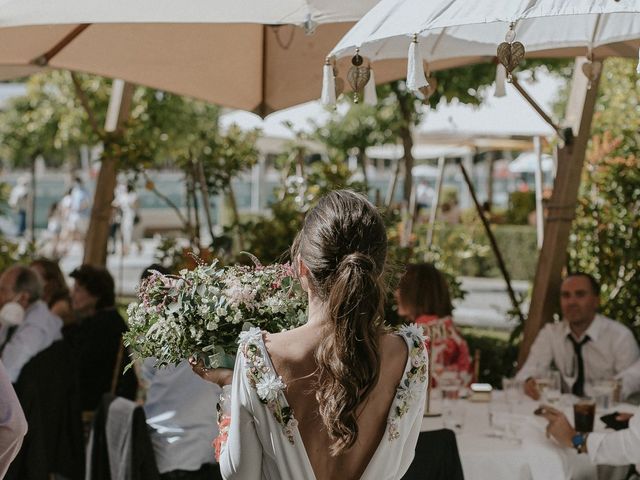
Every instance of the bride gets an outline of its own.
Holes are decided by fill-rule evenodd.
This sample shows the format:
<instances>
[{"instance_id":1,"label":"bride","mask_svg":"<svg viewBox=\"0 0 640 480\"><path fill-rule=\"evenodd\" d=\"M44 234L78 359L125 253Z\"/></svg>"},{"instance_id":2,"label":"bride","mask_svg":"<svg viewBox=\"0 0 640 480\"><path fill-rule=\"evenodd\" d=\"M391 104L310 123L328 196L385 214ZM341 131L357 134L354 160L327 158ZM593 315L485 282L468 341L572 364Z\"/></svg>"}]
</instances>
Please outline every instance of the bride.
<instances>
[{"instance_id":1,"label":"bride","mask_svg":"<svg viewBox=\"0 0 640 480\"><path fill-rule=\"evenodd\" d=\"M427 357L421 329L407 325L394 334L386 330L382 319L385 294L383 278L387 247L386 231L381 217L374 206L361 195L343 190L329 193L307 214L302 231L298 234L291 251L296 271L309 299L308 321L304 326L273 335L254 328L241 334L232 383L231 417L227 444L222 449L220 460L222 474L225 479L314 480L347 479L375 480L400 479L412 461L422 419L427 381ZM207 380L223 383L231 382L231 372L218 369L209 371L195 364L193 369Z\"/></svg>"}]
</instances>

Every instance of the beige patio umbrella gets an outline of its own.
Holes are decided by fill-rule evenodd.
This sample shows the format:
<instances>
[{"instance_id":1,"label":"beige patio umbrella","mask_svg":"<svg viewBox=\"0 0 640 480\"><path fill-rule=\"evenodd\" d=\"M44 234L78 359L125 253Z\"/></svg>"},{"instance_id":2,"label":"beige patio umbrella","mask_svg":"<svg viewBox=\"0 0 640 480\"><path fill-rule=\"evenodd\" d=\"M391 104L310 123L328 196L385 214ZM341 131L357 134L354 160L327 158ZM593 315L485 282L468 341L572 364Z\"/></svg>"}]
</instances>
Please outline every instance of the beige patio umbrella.
<instances>
[{"instance_id":1,"label":"beige patio umbrella","mask_svg":"<svg viewBox=\"0 0 640 480\"><path fill-rule=\"evenodd\" d=\"M53 2L42 0L0 0L0 79L14 78L30 74L44 67L65 69L102 75L197 98L228 107L255 112L261 116L315 98L322 81L322 63L326 54L337 41L377 0L342 1L338 0L287 0L275 1L243 0L225 1L193 0L182 2L163 0L113 1L83 0L64 0Z\"/></svg>"}]
</instances>

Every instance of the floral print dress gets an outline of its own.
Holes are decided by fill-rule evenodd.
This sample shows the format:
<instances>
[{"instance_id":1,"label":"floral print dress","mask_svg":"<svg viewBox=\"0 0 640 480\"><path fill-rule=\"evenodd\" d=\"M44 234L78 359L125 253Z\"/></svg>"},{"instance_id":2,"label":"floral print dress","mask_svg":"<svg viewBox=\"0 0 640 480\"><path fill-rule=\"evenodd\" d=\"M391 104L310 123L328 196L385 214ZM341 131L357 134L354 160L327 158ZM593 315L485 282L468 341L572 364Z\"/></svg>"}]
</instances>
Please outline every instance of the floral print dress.
<instances>
[{"instance_id":1,"label":"floral print dress","mask_svg":"<svg viewBox=\"0 0 640 480\"><path fill-rule=\"evenodd\" d=\"M236 479L249 480L315 480L314 474L297 427L295 414L287 403L284 393L286 385L276 374L263 341L263 334L259 329L253 328L241 334L232 387L231 416L227 441L221 448L220 464L223 477L228 480ZM407 325L400 328L397 332L407 343L409 353L405 370L388 415L386 432L360 480L396 480L402 477L411 463L420 430L424 408L428 375L428 360L421 328L414 325Z\"/></svg>"},{"instance_id":2,"label":"floral print dress","mask_svg":"<svg viewBox=\"0 0 640 480\"><path fill-rule=\"evenodd\" d=\"M455 372L463 385L468 386L472 380L473 367L467 343L457 329L451 316L439 318L434 315L421 315L415 321L423 330L427 338L427 342L430 353L432 372L432 386L437 387L438 381L445 372L451 373Z\"/></svg>"}]
</instances>

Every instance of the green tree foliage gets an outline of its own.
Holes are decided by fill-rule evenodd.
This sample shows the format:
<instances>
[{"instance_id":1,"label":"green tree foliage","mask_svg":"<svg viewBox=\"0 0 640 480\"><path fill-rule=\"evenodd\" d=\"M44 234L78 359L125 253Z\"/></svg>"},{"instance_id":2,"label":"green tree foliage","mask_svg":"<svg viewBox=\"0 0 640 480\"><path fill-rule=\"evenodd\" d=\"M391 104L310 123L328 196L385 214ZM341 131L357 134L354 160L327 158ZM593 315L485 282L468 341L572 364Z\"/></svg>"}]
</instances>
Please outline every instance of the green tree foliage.
<instances>
[{"instance_id":1,"label":"green tree foliage","mask_svg":"<svg viewBox=\"0 0 640 480\"><path fill-rule=\"evenodd\" d=\"M607 315L635 327L635 333L640 338L640 123L640 81L635 70L635 62L621 59L610 59L605 62L592 128L593 138L590 145L581 187L577 214L569 247L569 266L572 271L583 271L593 274L602 284L602 311Z\"/></svg>"},{"instance_id":2,"label":"green tree foliage","mask_svg":"<svg viewBox=\"0 0 640 480\"><path fill-rule=\"evenodd\" d=\"M77 161L79 145L95 145L99 140L92 128L76 94L75 88L68 72L54 71L47 73L34 75L26 82L27 94L10 101L6 109L0 112L0 158L7 160L12 167L24 168L29 166L37 156L42 155L48 165L59 166L67 160ZM104 123L104 115L108 101L108 82L98 77L80 76L80 80L90 107L101 115L95 120Z\"/></svg>"}]
</instances>

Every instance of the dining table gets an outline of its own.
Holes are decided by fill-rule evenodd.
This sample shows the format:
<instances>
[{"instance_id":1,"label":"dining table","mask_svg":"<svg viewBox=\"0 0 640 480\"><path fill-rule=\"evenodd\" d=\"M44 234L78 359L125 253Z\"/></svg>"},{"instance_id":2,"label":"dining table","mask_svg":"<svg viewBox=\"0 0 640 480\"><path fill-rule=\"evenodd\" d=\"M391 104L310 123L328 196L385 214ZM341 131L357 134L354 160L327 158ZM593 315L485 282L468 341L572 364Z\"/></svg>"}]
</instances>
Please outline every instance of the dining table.
<instances>
[{"instance_id":1,"label":"dining table","mask_svg":"<svg viewBox=\"0 0 640 480\"><path fill-rule=\"evenodd\" d=\"M450 400L438 398L437 391L433 391L428 410L423 418L421 431L427 431L448 428L455 432L465 480L624 480L629 467L617 466L595 466L586 454L578 454L575 449L562 447L546 436L547 421L533 412L542 404L522 394L508 399L504 391L492 391L489 401L473 401L463 398ZM605 431L606 426L598 417L614 411L634 411L637 407L631 405L619 404L607 409L596 408L594 431ZM573 425L573 405L577 399L571 395L563 395L553 406L564 413Z\"/></svg>"}]
</instances>

